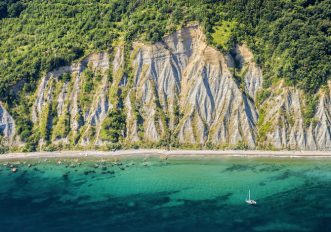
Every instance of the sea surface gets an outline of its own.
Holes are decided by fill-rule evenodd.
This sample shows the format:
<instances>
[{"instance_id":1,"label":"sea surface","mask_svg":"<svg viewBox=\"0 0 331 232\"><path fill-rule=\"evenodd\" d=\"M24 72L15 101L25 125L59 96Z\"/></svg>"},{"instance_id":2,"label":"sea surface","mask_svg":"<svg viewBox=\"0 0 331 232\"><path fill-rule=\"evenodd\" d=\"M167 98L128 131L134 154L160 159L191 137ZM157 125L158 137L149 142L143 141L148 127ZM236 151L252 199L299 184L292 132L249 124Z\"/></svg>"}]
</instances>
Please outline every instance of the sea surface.
<instances>
[{"instance_id":1,"label":"sea surface","mask_svg":"<svg viewBox=\"0 0 331 232\"><path fill-rule=\"evenodd\" d=\"M331 231L331 159L313 158L254 158L244 157L240 158L230 157L144 157L135 157L99 159L43 159L27 161L0 162L0 232L15 231L68 231L72 232L99 231L170 231L289 231ZM250 188L252 199L257 200L258 206L251 206L244 203ZM17 167L17 173L12 172L13 167Z\"/></svg>"}]
</instances>

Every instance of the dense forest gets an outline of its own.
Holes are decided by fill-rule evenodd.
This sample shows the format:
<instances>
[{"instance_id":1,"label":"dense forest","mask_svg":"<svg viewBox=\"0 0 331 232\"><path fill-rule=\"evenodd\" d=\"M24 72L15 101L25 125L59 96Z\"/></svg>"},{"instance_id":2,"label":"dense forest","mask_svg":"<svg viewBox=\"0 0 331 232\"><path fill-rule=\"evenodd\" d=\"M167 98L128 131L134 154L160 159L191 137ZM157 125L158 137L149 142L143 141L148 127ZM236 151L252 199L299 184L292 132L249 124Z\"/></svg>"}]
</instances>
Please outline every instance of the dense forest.
<instances>
[{"instance_id":1,"label":"dense forest","mask_svg":"<svg viewBox=\"0 0 331 232\"><path fill-rule=\"evenodd\" d=\"M232 15L240 21L242 27L237 27L238 41L246 41L254 51L256 59L264 68L268 77L273 78L284 78L289 84L298 86L309 93L314 93L324 84L330 76L330 69L331 61L330 57L331 49L331 0L293 0L281 1L265 0L231 0L226 6L230 15Z\"/></svg>"},{"instance_id":2,"label":"dense forest","mask_svg":"<svg viewBox=\"0 0 331 232\"><path fill-rule=\"evenodd\" d=\"M8 17L18 17L23 10L25 5L24 6L23 1L17 0L4 0L0 2L0 19Z\"/></svg>"},{"instance_id":3,"label":"dense forest","mask_svg":"<svg viewBox=\"0 0 331 232\"><path fill-rule=\"evenodd\" d=\"M324 85L330 77L331 63L330 55L331 51L331 0L168 0L15 0L4 0L0 4L0 101L7 105L16 120L18 133L27 137L31 136L32 124L29 118L29 108L32 103L24 97L34 92L41 76L47 72L81 58L94 51L110 51L119 44L123 44L130 49L133 40L141 40L147 43L151 43L161 40L164 35L171 33L191 22L198 22L207 34L208 43L221 51L230 53L236 43L247 43L254 53L255 60L264 69L265 87L280 79L284 79L288 85L297 86L309 94L314 94Z\"/></svg>"},{"instance_id":4,"label":"dense forest","mask_svg":"<svg viewBox=\"0 0 331 232\"><path fill-rule=\"evenodd\" d=\"M254 51L258 63L265 67L265 72L269 78L284 78L291 84L299 86L309 92L316 92L326 81L330 75L330 32L331 0L282 0L278 1L268 0L156 0L76 0L28 1L8 0L0 2L0 17L1 21L0 36L0 53L2 54L0 62L0 99L7 102L13 97L9 90L22 79L26 82L25 91L33 90L41 72L50 70L74 60L92 51L110 49L116 43L125 42L140 39L152 42L160 40L164 34L169 33L191 21L199 21L209 35L210 42L221 49L229 50L234 42L247 42ZM213 41L213 34L217 35Z\"/></svg>"}]
</instances>

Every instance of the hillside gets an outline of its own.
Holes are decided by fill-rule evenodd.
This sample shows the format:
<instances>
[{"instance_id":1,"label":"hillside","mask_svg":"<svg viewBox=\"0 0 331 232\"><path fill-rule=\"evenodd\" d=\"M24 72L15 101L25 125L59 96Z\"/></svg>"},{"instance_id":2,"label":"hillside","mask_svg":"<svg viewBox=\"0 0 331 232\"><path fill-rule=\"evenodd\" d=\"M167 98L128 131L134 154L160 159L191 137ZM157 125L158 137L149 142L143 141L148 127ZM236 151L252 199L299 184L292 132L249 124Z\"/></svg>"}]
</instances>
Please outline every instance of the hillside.
<instances>
[{"instance_id":1,"label":"hillside","mask_svg":"<svg viewBox=\"0 0 331 232\"><path fill-rule=\"evenodd\" d=\"M250 0L206 1L101 1L73 0L35 1L5 1L1 6L0 51L2 55L0 62L0 89L2 133L6 143L12 144L28 151L39 149L60 149L130 147L165 147L170 145L176 147L237 148L286 149L330 149L330 90L328 84L330 73L330 1L292 1Z\"/></svg>"}]
</instances>

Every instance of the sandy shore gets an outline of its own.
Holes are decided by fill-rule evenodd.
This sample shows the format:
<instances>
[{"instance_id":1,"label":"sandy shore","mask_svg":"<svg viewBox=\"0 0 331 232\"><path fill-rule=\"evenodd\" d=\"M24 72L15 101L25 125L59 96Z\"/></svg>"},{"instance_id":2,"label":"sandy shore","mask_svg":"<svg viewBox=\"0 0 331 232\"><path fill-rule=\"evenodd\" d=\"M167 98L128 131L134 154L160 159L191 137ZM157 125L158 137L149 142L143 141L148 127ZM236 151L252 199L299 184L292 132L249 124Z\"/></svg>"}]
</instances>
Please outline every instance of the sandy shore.
<instances>
[{"instance_id":1,"label":"sandy shore","mask_svg":"<svg viewBox=\"0 0 331 232\"><path fill-rule=\"evenodd\" d=\"M331 157L331 151L276 151L238 150L221 150L217 151L205 150L173 150L143 149L140 150L120 150L112 152L110 151L66 151L44 152L18 153L12 153L0 155L0 161L10 160L15 159L15 160L28 159L51 158L68 158L91 157L105 157L103 158L118 156L184 156L238 156L247 157L245 156L254 157Z\"/></svg>"}]
</instances>

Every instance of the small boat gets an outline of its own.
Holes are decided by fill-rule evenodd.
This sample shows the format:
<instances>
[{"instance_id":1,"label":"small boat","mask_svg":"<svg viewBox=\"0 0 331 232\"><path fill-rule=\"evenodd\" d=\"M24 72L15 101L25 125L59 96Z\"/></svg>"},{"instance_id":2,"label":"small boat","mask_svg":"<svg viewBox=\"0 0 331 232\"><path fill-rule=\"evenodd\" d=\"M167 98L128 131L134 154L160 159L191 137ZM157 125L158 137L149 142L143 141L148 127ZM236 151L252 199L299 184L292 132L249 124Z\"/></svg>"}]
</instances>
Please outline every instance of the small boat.
<instances>
[{"instance_id":1,"label":"small boat","mask_svg":"<svg viewBox=\"0 0 331 232\"><path fill-rule=\"evenodd\" d=\"M248 199L246 199L246 203L250 205L255 205L258 203L254 200L250 199L250 191L249 189L248 195Z\"/></svg>"}]
</instances>

